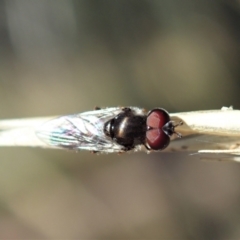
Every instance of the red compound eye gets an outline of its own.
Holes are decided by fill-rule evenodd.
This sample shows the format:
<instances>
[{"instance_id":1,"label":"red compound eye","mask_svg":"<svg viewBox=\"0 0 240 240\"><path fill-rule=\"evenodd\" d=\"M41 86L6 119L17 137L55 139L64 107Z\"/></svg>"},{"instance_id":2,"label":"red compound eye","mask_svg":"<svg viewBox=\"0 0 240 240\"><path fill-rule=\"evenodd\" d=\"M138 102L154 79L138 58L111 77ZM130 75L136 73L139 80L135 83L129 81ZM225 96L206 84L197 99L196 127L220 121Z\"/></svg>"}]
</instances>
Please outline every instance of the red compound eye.
<instances>
[{"instance_id":1,"label":"red compound eye","mask_svg":"<svg viewBox=\"0 0 240 240\"><path fill-rule=\"evenodd\" d=\"M165 134L163 130L158 128L153 128L155 129L151 129L146 132L146 140L149 147L153 150L160 150L164 149L169 145L170 141L170 137L166 134Z\"/></svg>"},{"instance_id":2,"label":"red compound eye","mask_svg":"<svg viewBox=\"0 0 240 240\"><path fill-rule=\"evenodd\" d=\"M159 108L160 109L154 109L148 113L146 124L147 124L146 141L147 144L150 149L155 150L161 150L165 148L169 145L170 141L170 137L167 133L163 131L163 126L167 124L170 120L170 117L167 111L163 109Z\"/></svg>"},{"instance_id":3,"label":"red compound eye","mask_svg":"<svg viewBox=\"0 0 240 240\"><path fill-rule=\"evenodd\" d=\"M166 123L170 121L170 119L169 115L167 111L163 109L154 109L148 114L147 119L147 126L151 128L162 128Z\"/></svg>"}]
</instances>

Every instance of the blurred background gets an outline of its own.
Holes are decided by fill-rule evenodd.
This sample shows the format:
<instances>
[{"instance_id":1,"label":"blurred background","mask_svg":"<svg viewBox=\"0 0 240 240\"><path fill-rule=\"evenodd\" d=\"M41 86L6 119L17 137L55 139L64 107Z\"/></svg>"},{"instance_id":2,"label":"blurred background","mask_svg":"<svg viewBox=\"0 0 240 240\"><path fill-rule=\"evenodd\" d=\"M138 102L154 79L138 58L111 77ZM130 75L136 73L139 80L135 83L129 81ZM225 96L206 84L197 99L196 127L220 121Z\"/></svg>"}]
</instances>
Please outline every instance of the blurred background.
<instances>
[{"instance_id":1,"label":"blurred background","mask_svg":"<svg viewBox=\"0 0 240 240\"><path fill-rule=\"evenodd\" d=\"M239 65L240 59L240 1L216 0L212 1L202 0L120 0L50 0L0 0L0 119L56 115L63 115L91 110L96 106L137 106L149 109L156 107L164 107L170 112L197 110L219 109L223 106L232 106L239 109L240 75ZM154 153L149 155L145 153L125 154L94 155L84 151L77 153L65 151L28 148L0 148L0 239L177 239L240 239L240 165L236 163L203 162L185 153Z\"/></svg>"}]
</instances>

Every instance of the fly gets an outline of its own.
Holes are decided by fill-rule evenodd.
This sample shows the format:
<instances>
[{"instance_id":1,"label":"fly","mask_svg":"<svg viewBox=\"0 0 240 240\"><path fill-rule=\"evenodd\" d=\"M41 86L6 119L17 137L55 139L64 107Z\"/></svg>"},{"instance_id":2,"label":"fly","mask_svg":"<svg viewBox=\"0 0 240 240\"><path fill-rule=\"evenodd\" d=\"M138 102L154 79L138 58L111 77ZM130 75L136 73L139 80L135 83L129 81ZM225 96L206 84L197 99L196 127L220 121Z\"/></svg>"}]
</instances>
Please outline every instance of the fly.
<instances>
[{"instance_id":1,"label":"fly","mask_svg":"<svg viewBox=\"0 0 240 240\"><path fill-rule=\"evenodd\" d=\"M149 151L153 150L157 151L165 149L170 144L170 138L174 133L180 138L182 134L175 132L175 128L183 123L181 122L175 125L171 120L167 111L161 108L156 108L148 112L143 109L136 107L118 107L116 108L108 108L102 109L96 108L96 110L73 115L64 116L48 121L39 128L36 133L38 137L46 143L55 147L76 150L87 150L95 152L104 152L108 153L115 152L124 152L132 150L138 151L142 145Z\"/></svg>"}]
</instances>

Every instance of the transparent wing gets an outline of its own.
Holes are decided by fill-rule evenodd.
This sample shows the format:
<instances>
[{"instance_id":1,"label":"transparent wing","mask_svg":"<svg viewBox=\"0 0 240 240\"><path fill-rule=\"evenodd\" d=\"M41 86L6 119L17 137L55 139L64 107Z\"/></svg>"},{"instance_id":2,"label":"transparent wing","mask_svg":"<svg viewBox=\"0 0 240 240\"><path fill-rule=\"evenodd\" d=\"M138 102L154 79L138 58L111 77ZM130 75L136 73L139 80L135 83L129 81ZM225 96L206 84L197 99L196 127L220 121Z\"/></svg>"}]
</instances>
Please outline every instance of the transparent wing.
<instances>
[{"instance_id":1,"label":"transparent wing","mask_svg":"<svg viewBox=\"0 0 240 240\"><path fill-rule=\"evenodd\" d=\"M96 110L73 115L65 116L60 117L49 121L42 125L36 132L37 136L45 142L50 145L61 148L65 148L75 150L84 150L106 152L119 152L123 151L123 147L115 142L104 134L104 124L111 119L117 115L123 110L120 108L105 108L107 109Z\"/></svg>"}]
</instances>

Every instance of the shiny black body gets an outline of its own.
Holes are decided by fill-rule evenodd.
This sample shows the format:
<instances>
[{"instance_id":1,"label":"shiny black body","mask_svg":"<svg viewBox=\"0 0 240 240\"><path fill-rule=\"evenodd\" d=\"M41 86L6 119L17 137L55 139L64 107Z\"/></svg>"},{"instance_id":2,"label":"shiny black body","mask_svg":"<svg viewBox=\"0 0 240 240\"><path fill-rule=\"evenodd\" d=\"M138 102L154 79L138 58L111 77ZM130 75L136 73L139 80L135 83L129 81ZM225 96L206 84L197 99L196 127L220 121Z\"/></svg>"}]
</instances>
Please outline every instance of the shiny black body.
<instances>
[{"instance_id":1,"label":"shiny black body","mask_svg":"<svg viewBox=\"0 0 240 240\"><path fill-rule=\"evenodd\" d=\"M114 118L107 122L104 127L104 131L106 135L110 137L117 143L123 146L124 146L126 151L132 149L137 145L141 144L145 144L146 132L147 128L146 123L146 116L140 115L138 115L129 108L123 108L123 111Z\"/></svg>"}]
</instances>

